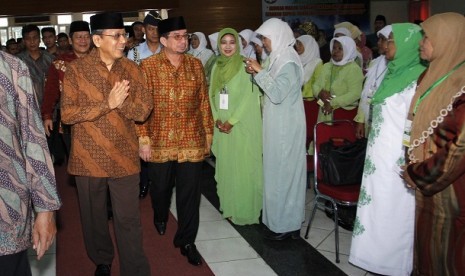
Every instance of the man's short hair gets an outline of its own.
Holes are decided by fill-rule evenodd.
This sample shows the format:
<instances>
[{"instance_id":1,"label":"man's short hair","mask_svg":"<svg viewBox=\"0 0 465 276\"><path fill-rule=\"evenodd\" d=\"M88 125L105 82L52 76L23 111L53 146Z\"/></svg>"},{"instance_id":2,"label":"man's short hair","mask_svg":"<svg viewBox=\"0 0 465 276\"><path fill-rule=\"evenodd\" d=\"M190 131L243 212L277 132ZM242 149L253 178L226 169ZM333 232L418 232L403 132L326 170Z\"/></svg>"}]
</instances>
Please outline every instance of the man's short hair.
<instances>
[{"instance_id":1,"label":"man's short hair","mask_svg":"<svg viewBox=\"0 0 465 276\"><path fill-rule=\"evenodd\" d=\"M41 35L43 36L45 32L50 32L54 34L52 35L56 35L56 31L55 28L51 27L44 27L46 28L42 28L41 31Z\"/></svg>"},{"instance_id":2,"label":"man's short hair","mask_svg":"<svg viewBox=\"0 0 465 276\"><path fill-rule=\"evenodd\" d=\"M28 25L23 26L21 33L22 33L22 37L24 37L31 32L35 31L39 36L40 34L40 30L37 25L32 24L28 24Z\"/></svg>"},{"instance_id":3,"label":"man's short hair","mask_svg":"<svg viewBox=\"0 0 465 276\"><path fill-rule=\"evenodd\" d=\"M9 46L14 44L18 44L16 40L14 38L10 38L12 39L7 40L6 44L6 48L9 49Z\"/></svg>"},{"instance_id":4,"label":"man's short hair","mask_svg":"<svg viewBox=\"0 0 465 276\"><path fill-rule=\"evenodd\" d=\"M69 38L67 34L62 32L63 33L59 33L57 36L57 40L58 40L62 38L64 38L68 39Z\"/></svg>"},{"instance_id":5,"label":"man's short hair","mask_svg":"<svg viewBox=\"0 0 465 276\"><path fill-rule=\"evenodd\" d=\"M375 21L383 21L386 26L386 19L384 15L377 15L375 19Z\"/></svg>"},{"instance_id":6,"label":"man's short hair","mask_svg":"<svg viewBox=\"0 0 465 276\"><path fill-rule=\"evenodd\" d=\"M139 21L134 21L136 22L132 23L131 27L133 27L137 25L142 25L143 26L144 25L143 22Z\"/></svg>"}]
</instances>

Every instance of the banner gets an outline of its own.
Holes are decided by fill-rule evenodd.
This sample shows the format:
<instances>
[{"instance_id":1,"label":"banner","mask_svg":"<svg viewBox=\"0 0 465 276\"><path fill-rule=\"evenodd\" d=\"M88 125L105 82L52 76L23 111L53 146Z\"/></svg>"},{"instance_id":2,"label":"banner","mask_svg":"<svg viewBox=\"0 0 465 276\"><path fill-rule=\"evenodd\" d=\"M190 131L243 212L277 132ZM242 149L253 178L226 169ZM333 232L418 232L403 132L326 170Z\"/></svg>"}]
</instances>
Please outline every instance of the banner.
<instances>
[{"instance_id":1,"label":"banner","mask_svg":"<svg viewBox=\"0 0 465 276\"><path fill-rule=\"evenodd\" d=\"M369 14L369 0L263 0L262 5L262 15L263 21L273 17L281 19L289 23L292 29L297 28L302 22L311 21L317 25L319 29L325 30L327 37L332 37L332 33L334 29L334 25L341 22L348 21L358 26L361 30L367 34L371 33L370 29Z\"/></svg>"}]
</instances>

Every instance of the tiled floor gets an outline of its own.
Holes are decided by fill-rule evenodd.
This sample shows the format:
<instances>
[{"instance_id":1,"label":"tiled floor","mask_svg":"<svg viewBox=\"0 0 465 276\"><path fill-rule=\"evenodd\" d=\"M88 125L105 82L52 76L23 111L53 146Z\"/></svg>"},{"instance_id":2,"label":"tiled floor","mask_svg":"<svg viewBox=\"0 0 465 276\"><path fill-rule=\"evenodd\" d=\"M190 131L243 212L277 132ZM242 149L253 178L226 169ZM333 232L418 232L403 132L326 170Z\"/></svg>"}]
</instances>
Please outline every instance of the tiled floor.
<instances>
[{"instance_id":1,"label":"tiled floor","mask_svg":"<svg viewBox=\"0 0 465 276\"><path fill-rule=\"evenodd\" d=\"M339 241L340 263L336 263L335 245L334 222L329 218L326 215L323 211L317 210L308 238L306 241L320 252L324 256L348 275L359 276L372 275L364 270L363 270L348 263L348 259L350 250L351 238L352 232L351 232L339 227ZM307 190L306 219L301 231L301 236L304 237L308 221L313 205L314 194L313 190Z\"/></svg>"},{"instance_id":2,"label":"tiled floor","mask_svg":"<svg viewBox=\"0 0 465 276\"><path fill-rule=\"evenodd\" d=\"M196 243L199 251L215 275L222 276L252 275L260 276L277 275L273 270L229 222L223 219L215 207L202 195L200 211L200 225ZM351 236L351 232L340 228L340 264L335 264L335 251L333 221L326 216L322 211L318 210L316 214L308 240L303 239L319 251L319 252L348 275L360 276L369 275L369 273L354 266L348 263L348 256L350 248ZM33 251L30 252L30 259L33 275L40 276L50 276L55 275L55 245L47 253L41 261L37 261ZM307 195L306 213L308 218L312 207L314 194L312 190L308 190ZM307 221L304 222L301 232L303 238L306 229ZM302 271L301 275L313 275L308 271ZM174 205L171 210L176 218L176 210Z\"/></svg>"}]
</instances>

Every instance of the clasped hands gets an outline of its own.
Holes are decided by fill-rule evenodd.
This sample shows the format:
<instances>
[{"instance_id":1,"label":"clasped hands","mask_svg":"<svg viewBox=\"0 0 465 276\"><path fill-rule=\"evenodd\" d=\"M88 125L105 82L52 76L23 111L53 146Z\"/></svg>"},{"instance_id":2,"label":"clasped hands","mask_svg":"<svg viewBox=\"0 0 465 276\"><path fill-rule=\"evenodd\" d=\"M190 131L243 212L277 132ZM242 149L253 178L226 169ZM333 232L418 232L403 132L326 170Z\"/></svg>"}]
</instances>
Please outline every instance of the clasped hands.
<instances>
[{"instance_id":1,"label":"clasped hands","mask_svg":"<svg viewBox=\"0 0 465 276\"><path fill-rule=\"evenodd\" d=\"M233 127L233 125L232 125L227 121L223 123L221 120L217 120L215 124L215 125L219 130L220 132L228 134L230 133Z\"/></svg>"},{"instance_id":2,"label":"clasped hands","mask_svg":"<svg viewBox=\"0 0 465 276\"><path fill-rule=\"evenodd\" d=\"M120 108L123 104L129 94L129 90L130 86L129 85L129 81L125 80L124 80L120 82L116 82L109 94L108 99L108 104L110 109Z\"/></svg>"},{"instance_id":3,"label":"clasped hands","mask_svg":"<svg viewBox=\"0 0 465 276\"><path fill-rule=\"evenodd\" d=\"M327 115L332 113L333 112L333 108L330 103L331 99L333 98L330 92L326 90L321 90L319 94L318 95L319 99L323 102L322 111L324 115Z\"/></svg>"},{"instance_id":4,"label":"clasped hands","mask_svg":"<svg viewBox=\"0 0 465 276\"><path fill-rule=\"evenodd\" d=\"M249 58L245 58L244 60L246 72L250 74L255 74L261 71L262 69L261 65L259 64L257 60Z\"/></svg>"}]
</instances>

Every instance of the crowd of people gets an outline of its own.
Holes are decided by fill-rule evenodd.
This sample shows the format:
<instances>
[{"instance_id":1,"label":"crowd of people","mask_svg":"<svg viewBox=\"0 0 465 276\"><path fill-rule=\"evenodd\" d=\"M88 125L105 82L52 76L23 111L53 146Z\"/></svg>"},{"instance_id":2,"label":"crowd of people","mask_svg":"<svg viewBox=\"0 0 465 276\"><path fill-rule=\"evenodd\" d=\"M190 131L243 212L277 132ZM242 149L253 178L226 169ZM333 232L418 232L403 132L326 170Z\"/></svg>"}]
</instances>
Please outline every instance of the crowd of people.
<instances>
[{"instance_id":1,"label":"crowd of people","mask_svg":"<svg viewBox=\"0 0 465 276\"><path fill-rule=\"evenodd\" d=\"M121 13L106 12L93 15L89 21L72 21L68 33L56 34L55 29L27 25L22 28L22 41L9 39L4 53L0 53L0 95L2 115L1 155L13 162L1 162L0 229L8 246L0 248L0 264L9 276L29 271L26 250L32 243L40 259L53 240L56 230L53 215L61 206L52 165L66 162L69 174L75 176L85 245L88 256L96 266L95 275L110 275L115 251L107 220L108 208L112 209L121 275L150 275L150 266L143 249L139 201L150 193L154 227L159 235L165 235L174 188L177 214L177 228L173 243L193 266L202 265L202 258L195 245L199 225L200 185L203 161L211 156L215 161L215 177L222 216L235 225L263 224L263 237L271 240L298 239L304 221L307 183L306 157L308 145L305 100L317 104L318 121L345 119L355 121L357 138L369 138L350 252L349 262L373 273L387 275L461 275L465 273L465 139L464 135L465 85L464 70L465 16L455 13L436 14L420 24L400 23L388 25L384 16L376 16L374 34L366 35L352 22L338 22L329 41L313 22L306 22L292 29L285 21L275 18L267 20L257 30L225 28L209 35L189 29L182 17L163 18L156 12L149 12L143 21L125 27ZM28 235L18 235L16 231L27 231ZM46 48L40 48L41 38Z\"/></svg>"}]
</instances>

